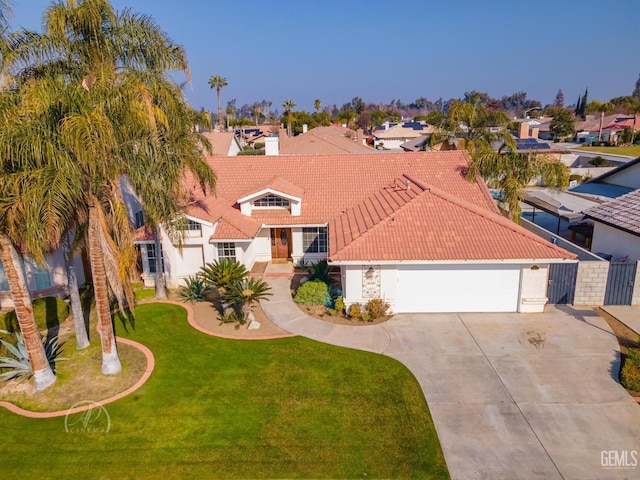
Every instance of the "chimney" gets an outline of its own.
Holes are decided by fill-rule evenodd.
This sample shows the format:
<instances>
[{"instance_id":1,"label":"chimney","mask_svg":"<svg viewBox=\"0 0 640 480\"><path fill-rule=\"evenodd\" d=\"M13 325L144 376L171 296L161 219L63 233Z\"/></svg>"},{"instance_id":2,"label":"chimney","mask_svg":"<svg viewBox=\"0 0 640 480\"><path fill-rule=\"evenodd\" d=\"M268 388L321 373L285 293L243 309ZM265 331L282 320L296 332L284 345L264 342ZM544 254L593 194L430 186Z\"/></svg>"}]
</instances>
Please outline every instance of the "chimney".
<instances>
[{"instance_id":1,"label":"chimney","mask_svg":"<svg viewBox=\"0 0 640 480\"><path fill-rule=\"evenodd\" d=\"M519 133L519 137L520 139L524 139L529 138L529 126L528 124L524 122L520 124Z\"/></svg>"},{"instance_id":2,"label":"chimney","mask_svg":"<svg viewBox=\"0 0 640 480\"><path fill-rule=\"evenodd\" d=\"M357 143L360 145L365 145L364 132L362 128L358 128L360 129L357 129Z\"/></svg>"},{"instance_id":3,"label":"chimney","mask_svg":"<svg viewBox=\"0 0 640 480\"><path fill-rule=\"evenodd\" d=\"M287 143L288 139L287 130L283 128L280 128L278 132L279 144L279 150L285 149L284 148Z\"/></svg>"},{"instance_id":4,"label":"chimney","mask_svg":"<svg viewBox=\"0 0 640 480\"><path fill-rule=\"evenodd\" d=\"M538 139L539 137L539 127L532 127L531 132L531 138Z\"/></svg>"},{"instance_id":5,"label":"chimney","mask_svg":"<svg viewBox=\"0 0 640 480\"><path fill-rule=\"evenodd\" d=\"M308 125L307 124L303 124L302 127L302 134L307 133L308 129Z\"/></svg>"},{"instance_id":6,"label":"chimney","mask_svg":"<svg viewBox=\"0 0 640 480\"><path fill-rule=\"evenodd\" d=\"M279 155L279 138L275 136L270 136L264 138L265 144L265 156L272 156Z\"/></svg>"},{"instance_id":7,"label":"chimney","mask_svg":"<svg viewBox=\"0 0 640 480\"><path fill-rule=\"evenodd\" d=\"M384 125L384 131L387 131L389 128L389 121L385 121L383 125Z\"/></svg>"}]
</instances>

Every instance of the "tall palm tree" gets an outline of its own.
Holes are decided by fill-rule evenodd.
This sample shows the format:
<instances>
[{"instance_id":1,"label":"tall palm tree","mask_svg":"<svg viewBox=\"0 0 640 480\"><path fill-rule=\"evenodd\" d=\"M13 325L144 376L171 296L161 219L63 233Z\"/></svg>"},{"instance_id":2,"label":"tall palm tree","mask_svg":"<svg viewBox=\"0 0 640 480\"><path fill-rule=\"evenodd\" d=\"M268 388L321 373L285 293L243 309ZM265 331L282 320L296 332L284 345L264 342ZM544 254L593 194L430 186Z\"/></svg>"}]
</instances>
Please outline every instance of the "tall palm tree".
<instances>
[{"instance_id":1,"label":"tall palm tree","mask_svg":"<svg viewBox=\"0 0 640 480\"><path fill-rule=\"evenodd\" d=\"M317 111L315 112L319 112L321 108L321 103L320 99L316 99L314 102L314 109Z\"/></svg>"},{"instance_id":2,"label":"tall palm tree","mask_svg":"<svg viewBox=\"0 0 640 480\"><path fill-rule=\"evenodd\" d=\"M220 94L221 88L228 86L227 79L218 74L209 77L208 85L213 89L215 87L217 96L217 103L218 125L221 130L223 126L221 103Z\"/></svg>"},{"instance_id":3,"label":"tall palm tree","mask_svg":"<svg viewBox=\"0 0 640 480\"><path fill-rule=\"evenodd\" d=\"M51 5L45 13L44 34L22 33L16 37L8 62L18 77L41 79L37 83L42 90L40 107L58 112L59 120L56 126L63 152L78 165L79 189L73 191L81 196L75 219L87 233L85 243L89 251L103 357L102 372L106 374L117 373L121 368L117 352L110 311L110 296L114 295L121 306L125 303L134 304L129 286L129 272L136 259L120 183L124 175L130 180L140 198L147 217L156 226L184 206L187 194L180 184L186 167L206 186L213 186L216 177L201 157L201 148L209 146L194 127L196 115L187 105L178 87L169 79L167 72L175 70L190 74L183 49L171 43L166 35L151 18L127 11L117 14L106 0L65 0ZM56 155L57 151L52 151L48 162L59 162Z\"/></svg>"},{"instance_id":4,"label":"tall palm tree","mask_svg":"<svg viewBox=\"0 0 640 480\"><path fill-rule=\"evenodd\" d=\"M283 107L288 117L287 133L290 138L292 135L292 110L296 105L295 101L294 101L290 99L286 99L283 103Z\"/></svg>"},{"instance_id":5,"label":"tall palm tree","mask_svg":"<svg viewBox=\"0 0 640 480\"><path fill-rule=\"evenodd\" d=\"M586 108L586 112L589 113L597 112L600 113L598 141L602 141L603 122L605 114L610 112L614 110L614 105L609 102L605 102L603 103L597 100L593 100Z\"/></svg>"}]
</instances>

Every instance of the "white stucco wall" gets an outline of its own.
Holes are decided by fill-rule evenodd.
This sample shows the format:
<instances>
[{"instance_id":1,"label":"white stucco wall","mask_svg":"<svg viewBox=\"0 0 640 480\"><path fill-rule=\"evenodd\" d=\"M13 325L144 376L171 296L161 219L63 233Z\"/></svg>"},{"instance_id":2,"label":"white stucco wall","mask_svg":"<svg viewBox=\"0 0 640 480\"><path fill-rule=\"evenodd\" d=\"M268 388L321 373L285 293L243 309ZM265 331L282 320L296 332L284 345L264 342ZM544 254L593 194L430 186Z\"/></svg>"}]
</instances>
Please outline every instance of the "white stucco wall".
<instances>
[{"instance_id":1,"label":"white stucco wall","mask_svg":"<svg viewBox=\"0 0 640 480\"><path fill-rule=\"evenodd\" d=\"M615 184L623 186L634 189L640 188L640 164L636 164L618 173L612 175L606 179L606 183Z\"/></svg>"},{"instance_id":2,"label":"white stucco wall","mask_svg":"<svg viewBox=\"0 0 640 480\"><path fill-rule=\"evenodd\" d=\"M603 253L612 255L614 260L627 256L632 261L640 260L640 237L622 231L596 221L594 221L594 228L591 251L595 253Z\"/></svg>"},{"instance_id":3,"label":"white stucco wall","mask_svg":"<svg viewBox=\"0 0 640 480\"><path fill-rule=\"evenodd\" d=\"M253 240L252 245L254 252L254 258L255 262L267 262L272 260L271 249L270 228L262 228L258 233L255 239Z\"/></svg>"},{"instance_id":4,"label":"white stucco wall","mask_svg":"<svg viewBox=\"0 0 640 480\"><path fill-rule=\"evenodd\" d=\"M397 277L395 265L341 265L341 271L343 290L343 297L347 306L356 303L366 304L372 297L363 297L363 277L367 269L371 266L379 272L379 277L380 295L377 297L382 299L389 303L391 312L395 312L394 305L397 288Z\"/></svg>"},{"instance_id":5,"label":"white stucco wall","mask_svg":"<svg viewBox=\"0 0 640 480\"><path fill-rule=\"evenodd\" d=\"M547 290L549 266L545 264L537 264L533 265L524 265L521 267L520 288L518 311L525 313L540 313L544 311L544 307L548 299L546 295Z\"/></svg>"}]
</instances>

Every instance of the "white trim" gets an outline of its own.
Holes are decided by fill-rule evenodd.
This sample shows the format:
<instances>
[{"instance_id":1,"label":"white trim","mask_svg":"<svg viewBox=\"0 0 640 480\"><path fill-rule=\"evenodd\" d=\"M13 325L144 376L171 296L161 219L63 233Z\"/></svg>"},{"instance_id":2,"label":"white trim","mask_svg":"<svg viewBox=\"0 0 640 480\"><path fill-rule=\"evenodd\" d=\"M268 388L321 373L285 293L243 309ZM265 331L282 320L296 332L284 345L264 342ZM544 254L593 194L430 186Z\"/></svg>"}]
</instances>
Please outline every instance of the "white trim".
<instances>
[{"instance_id":1,"label":"white trim","mask_svg":"<svg viewBox=\"0 0 640 480\"><path fill-rule=\"evenodd\" d=\"M320 222L316 224L262 224L261 228L303 228L324 227L328 227L328 223L321 224Z\"/></svg>"},{"instance_id":2,"label":"white trim","mask_svg":"<svg viewBox=\"0 0 640 480\"><path fill-rule=\"evenodd\" d=\"M578 259L543 259L495 259L473 260L384 260L338 261L328 261L332 265L402 265L423 264L427 265L432 264L499 264L530 264L569 263L578 263Z\"/></svg>"},{"instance_id":3,"label":"white trim","mask_svg":"<svg viewBox=\"0 0 640 480\"><path fill-rule=\"evenodd\" d=\"M280 197L285 198L291 201L296 201L300 202L302 199L298 197L275 190L271 188L267 188L241 198L237 200L237 203L240 204L263 196L270 193Z\"/></svg>"}]
</instances>

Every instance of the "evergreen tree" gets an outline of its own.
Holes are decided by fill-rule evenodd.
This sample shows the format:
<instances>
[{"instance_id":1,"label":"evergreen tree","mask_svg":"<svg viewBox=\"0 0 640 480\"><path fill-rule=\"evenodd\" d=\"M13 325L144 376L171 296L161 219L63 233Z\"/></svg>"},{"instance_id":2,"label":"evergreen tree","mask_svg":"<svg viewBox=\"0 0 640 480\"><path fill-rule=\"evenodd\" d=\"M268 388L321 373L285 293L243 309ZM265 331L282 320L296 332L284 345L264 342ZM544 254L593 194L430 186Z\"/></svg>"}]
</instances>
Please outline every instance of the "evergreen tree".
<instances>
[{"instance_id":1,"label":"evergreen tree","mask_svg":"<svg viewBox=\"0 0 640 480\"><path fill-rule=\"evenodd\" d=\"M555 98L554 106L557 107L564 107L564 95L561 89L559 89Z\"/></svg>"},{"instance_id":2,"label":"evergreen tree","mask_svg":"<svg viewBox=\"0 0 640 480\"><path fill-rule=\"evenodd\" d=\"M640 74L635 84L635 87L633 91L632 96L640 99Z\"/></svg>"}]
</instances>

